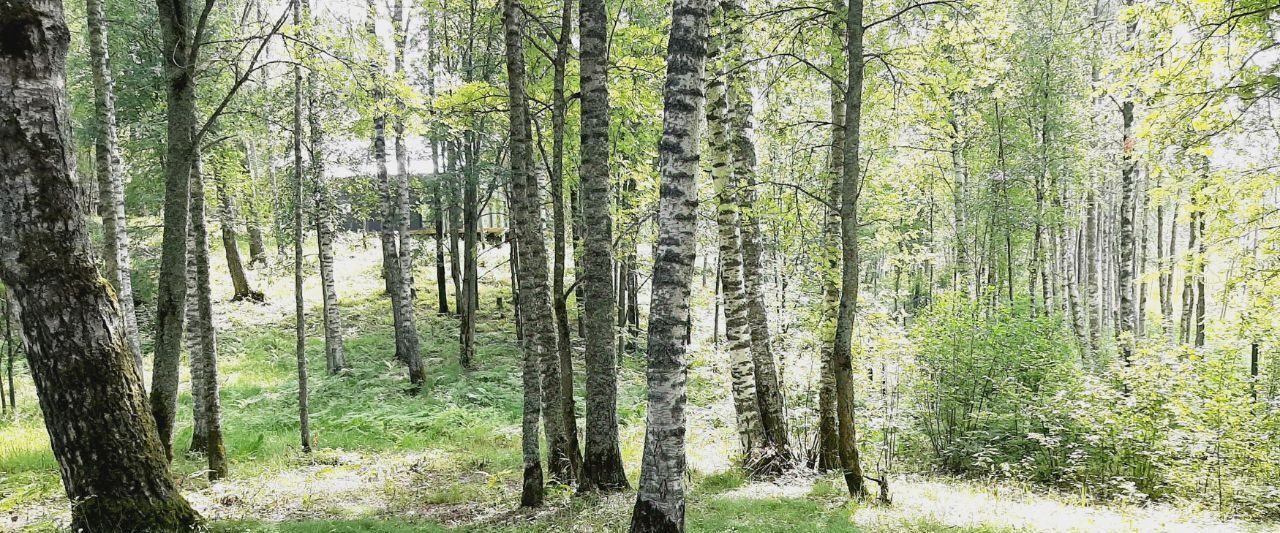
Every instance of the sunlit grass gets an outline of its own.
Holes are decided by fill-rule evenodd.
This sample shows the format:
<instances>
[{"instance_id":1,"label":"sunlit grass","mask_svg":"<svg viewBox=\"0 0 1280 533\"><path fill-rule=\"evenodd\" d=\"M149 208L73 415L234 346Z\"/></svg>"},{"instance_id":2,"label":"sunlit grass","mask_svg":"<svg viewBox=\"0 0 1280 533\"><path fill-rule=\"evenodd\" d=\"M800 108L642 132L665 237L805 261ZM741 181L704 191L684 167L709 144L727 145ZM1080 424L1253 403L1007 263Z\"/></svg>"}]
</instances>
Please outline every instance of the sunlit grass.
<instances>
[{"instance_id":1,"label":"sunlit grass","mask_svg":"<svg viewBox=\"0 0 1280 533\"><path fill-rule=\"evenodd\" d=\"M635 493L573 498L568 488L549 486L548 507L537 511L517 510L521 472L520 433L521 389L519 356L507 302L506 315L500 318L494 304L509 282L501 269L485 280L477 346L478 369L464 372L457 364L457 319L437 314L430 265L420 265L417 318L428 379L419 395L409 395L404 367L395 361L389 304L381 289L376 238L368 251L350 237L341 245L338 278L344 318L345 346L352 368L336 376L325 375L318 283L313 273L306 284L311 426L315 452L303 455L299 444L291 276L282 268L254 272L256 287L269 296L266 305L227 302L226 283L215 283L224 432L231 466L230 477L211 485L202 474L204 458L188 456L191 409L188 383L182 383L174 471L187 497L222 532L400 532L457 529L473 531L626 531ZM853 531L984 532L1028 531L1263 531L1263 526L1218 521L1168 508L1120 508L1095 505L992 483L912 478L896 481L894 506L850 505L840 478L801 476L773 483L753 482L733 467L737 445L723 361L706 339L695 338L691 350L688 450L690 471L687 516L690 532L744 531L781 532ZM53 531L69 514L29 379L22 379L18 420L0 420L0 519L37 531ZM642 358L627 353L620 369L619 407L621 448L632 486L638 481L644 434L644 366ZM580 351L575 366L580 399L584 380ZM225 275L220 250L214 250L214 275Z\"/></svg>"}]
</instances>

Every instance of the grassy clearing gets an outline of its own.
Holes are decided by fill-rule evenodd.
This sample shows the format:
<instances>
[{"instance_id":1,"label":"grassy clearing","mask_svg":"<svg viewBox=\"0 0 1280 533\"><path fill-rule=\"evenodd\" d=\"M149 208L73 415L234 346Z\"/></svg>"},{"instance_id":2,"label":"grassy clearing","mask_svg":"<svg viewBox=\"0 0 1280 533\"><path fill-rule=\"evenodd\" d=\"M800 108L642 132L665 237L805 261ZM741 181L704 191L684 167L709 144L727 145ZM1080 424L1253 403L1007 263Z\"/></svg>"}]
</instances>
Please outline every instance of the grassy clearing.
<instances>
[{"instance_id":1,"label":"grassy clearing","mask_svg":"<svg viewBox=\"0 0 1280 533\"><path fill-rule=\"evenodd\" d=\"M186 495L219 532L398 532L456 529L468 531L625 531L634 494L573 498L565 488L550 488L547 508L534 511L517 510L520 471L519 422L521 399L518 356L509 316L498 310L495 298L506 290L505 274L486 279L478 335L478 369L466 373L456 365L456 319L434 313L432 287L419 287L419 325L429 378L421 395L408 396L404 370L394 361L388 301L379 295L376 248L364 249L356 241L344 243L338 282L343 299L346 345L353 369L337 376L325 376L319 307L309 308L307 345L311 374L311 425L317 449L311 456L299 453L290 278L286 272L256 273L270 303L263 305L228 303L223 283L216 291L225 430L231 477L211 486L204 477L202 458L178 454L174 468ZM802 477L771 483L752 483L730 466L734 437L719 364L710 349L695 341L691 374L689 458L691 470L688 524L691 531L815 532L820 531L1202 531L1262 531L1265 526L1218 521L1168 508L1141 509L1101 507L1058 497L967 482L907 478L895 484L896 503L888 508L849 505L837 479ZM55 531L68 519L68 510L29 380L21 388L18 418L0 422L0 526L35 531ZM619 401L624 457L634 485L641 453L644 417L642 363L630 356L624 360ZM190 398L184 383L176 446L184 451L190 442ZM308 302L320 301L314 276L307 284ZM501 252L492 252L486 261L497 266ZM214 274L222 272L220 254L215 254ZM432 279L424 270L417 279ZM581 359L576 366L581 384Z\"/></svg>"}]
</instances>

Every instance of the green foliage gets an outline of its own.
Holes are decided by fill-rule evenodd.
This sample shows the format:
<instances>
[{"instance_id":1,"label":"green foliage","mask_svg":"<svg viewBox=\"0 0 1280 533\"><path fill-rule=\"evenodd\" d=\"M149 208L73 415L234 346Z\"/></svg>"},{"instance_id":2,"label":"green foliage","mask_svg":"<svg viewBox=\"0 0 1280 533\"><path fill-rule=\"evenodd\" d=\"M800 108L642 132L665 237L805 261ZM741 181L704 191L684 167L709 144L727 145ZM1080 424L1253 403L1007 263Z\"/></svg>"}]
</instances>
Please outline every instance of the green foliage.
<instances>
[{"instance_id":1,"label":"green foliage","mask_svg":"<svg viewBox=\"0 0 1280 533\"><path fill-rule=\"evenodd\" d=\"M1047 480L1053 472L1042 472L1043 465L1035 464L1036 435L1047 430L1046 421L1037 416L1036 410L1073 381L1073 351L1059 319L1052 317L1031 318L1015 316L1014 307L986 308L953 292L943 296L922 314L912 331L920 373L916 385L917 401L922 403L920 426L940 467L950 472L978 474L1010 473L1011 469L1023 469L1022 476Z\"/></svg>"}]
</instances>

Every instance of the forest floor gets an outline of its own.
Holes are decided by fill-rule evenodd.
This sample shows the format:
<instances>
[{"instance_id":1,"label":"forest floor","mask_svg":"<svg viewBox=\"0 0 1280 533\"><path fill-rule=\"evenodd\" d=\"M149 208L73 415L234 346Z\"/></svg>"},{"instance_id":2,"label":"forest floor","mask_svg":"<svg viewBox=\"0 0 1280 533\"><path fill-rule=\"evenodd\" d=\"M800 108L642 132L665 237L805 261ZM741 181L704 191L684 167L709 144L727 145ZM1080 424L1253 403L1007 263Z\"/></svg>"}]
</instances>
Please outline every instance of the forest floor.
<instances>
[{"instance_id":1,"label":"forest floor","mask_svg":"<svg viewBox=\"0 0 1280 533\"><path fill-rule=\"evenodd\" d=\"M201 457L183 454L190 440L190 416L179 416L175 470L185 495L220 532L399 532L456 529L479 531L625 531L634 492L604 497L573 497L567 488L550 487L546 508L519 510L521 383L509 304L501 310L497 299L506 285L504 251L491 251L482 258L481 273L488 272L477 336L478 368L464 373L456 363L457 319L435 313L435 289L418 282L419 330L429 380L420 395L409 396L404 370L394 362L389 309L379 285L377 239L349 238L338 259L347 352L352 369L335 376L325 376L317 278L310 276L307 286L313 454L299 453L291 275L281 267L254 271L256 286L267 294L267 304L230 303L226 279L215 290L224 431L231 464L229 478L210 485L203 474ZM983 531L1280 531L1275 525L1225 520L1207 512L1167 505L1130 506L1102 505L1085 498L1009 484L922 476L895 476L893 505L851 505L836 478L803 473L770 482L745 481L729 462L735 442L718 362L695 343L690 376L689 437L690 490L687 517L690 531ZM0 530L58 531L70 515L30 382L20 378L18 416L0 422ZM619 398L623 456L633 483L637 479L643 434L643 366L634 355L623 360ZM190 413L188 385L184 380L179 412ZM214 250L214 276L226 275L220 251ZM417 280L435 279L422 265ZM575 366L581 388L581 352Z\"/></svg>"}]
</instances>

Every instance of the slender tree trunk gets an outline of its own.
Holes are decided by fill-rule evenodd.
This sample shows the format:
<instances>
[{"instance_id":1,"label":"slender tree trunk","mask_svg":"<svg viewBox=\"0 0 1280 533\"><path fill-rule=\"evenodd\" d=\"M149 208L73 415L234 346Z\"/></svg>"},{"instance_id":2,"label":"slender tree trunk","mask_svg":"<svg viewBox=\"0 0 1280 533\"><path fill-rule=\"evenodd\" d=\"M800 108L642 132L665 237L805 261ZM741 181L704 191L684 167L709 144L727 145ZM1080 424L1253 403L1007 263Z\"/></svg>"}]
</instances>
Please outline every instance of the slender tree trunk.
<instances>
[{"instance_id":1,"label":"slender tree trunk","mask_svg":"<svg viewBox=\"0 0 1280 533\"><path fill-rule=\"evenodd\" d=\"M150 406L162 445L171 459L179 374L179 366L187 301L186 280L188 241L190 174L196 151L194 133L196 122L195 93L195 48L191 7L189 0L157 0L165 56L175 58L164 63L167 92L167 126L165 168L165 197L160 266L157 293L153 370Z\"/></svg>"},{"instance_id":2,"label":"slender tree trunk","mask_svg":"<svg viewBox=\"0 0 1280 533\"><path fill-rule=\"evenodd\" d=\"M1133 337L1136 333L1135 304L1135 259L1134 224L1135 188L1137 165L1134 152L1136 141L1133 130L1134 114L1134 102L1127 98L1120 104L1122 124L1121 128L1122 140L1119 222L1119 251L1117 275L1118 307L1117 339L1123 363L1129 365L1132 357ZM1137 26L1137 17L1132 17L1126 25L1126 38L1122 48L1131 49ZM1132 6L1133 0L1124 0L1124 6Z\"/></svg>"},{"instance_id":3,"label":"slender tree trunk","mask_svg":"<svg viewBox=\"0 0 1280 533\"><path fill-rule=\"evenodd\" d=\"M323 305L323 319L325 338L326 368L329 374L336 374L349 367L345 354L341 315L337 292L335 274L334 241L336 232L334 224L334 217L337 210L336 201L327 176L322 107L317 80L317 74L313 72L306 76L305 94L307 102L307 116L309 135L309 150L311 157L308 171L314 190L316 210L315 220ZM303 18L311 23L313 18L310 1L302 0Z\"/></svg>"},{"instance_id":4,"label":"slender tree trunk","mask_svg":"<svg viewBox=\"0 0 1280 533\"><path fill-rule=\"evenodd\" d=\"M234 291L232 301L249 300L262 302L266 297L259 291L252 290L238 247L238 239L235 227L237 209L233 196L228 193L225 178L218 176L215 180L216 193L219 199L219 218L221 238L223 243L225 256Z\"/></svg>"},{"instance_id":5,"label":"slender tree trunk","mask_svg":"<svg viewBox=\"0 0 1280 533\"><path fill-rule=\"evenodd\" d=\"M448 230L450 242L450 272L454 287L455 309L460 315L464 312L462 300L465 296L462 284L462 257L459 241L461 230L463 226L463 211L460 193L463 185L462 168L458 163L460 150L458 141L453 141L448 143L450 157L449 157L451 201L450 205Z\"/></svg>"},{"instance_id":6,"label":"slender tree trunk","mask_svg":"<svg viewBox=\"0 0 1280 533\"><path fill-rule=\"evenodd\" d=\"M205 435L204 450L208 460L208 476L211 481L223 478L227 473L226 453L221 430L219 392L217 370L216 332L214 328L210 279L208 231L206 224L206 206L202 168L198 153L191 172L191 204L192 253L195 270L195 302L187 302L196 308L195 322L189 326L199 339L199 376L193 372L192 395L201 397ZM193 369L197 362L193 359Z\"/></svg>"},{"instance_id":7,"label":"slender tree trunk","mask_svg":"<svg viewBox=\"0 0 1280 533\"><path fill-rule=\"evenodd\" d=\"M0 281L12 292L20 315L32 378L67 496L72 502L72 531L118 531L123 524L136 531L184 531L198 526L202 520L177 490L168 469L165 447L148 409L140 371L124 337L120 308L109 285L100 278L82 210L86 201L77 180L65 86L65 59L70 36L59 1L0 3L0 20L5 21L4 44L0 46L0 126L0 204ZM179 238L185 243L185 223Z\"/></svg>"},{"instance_id":8,"label":"slender tree trunk","mask_svg":"<svg viewBox=\"0 0 1280 533\"><path fill-rule=\"evenodd\" d=\"M1197 205L1194 218L1196 238L1195 253L1195 273L1194 277L1196 294L1194 324L1194 346L1198 348L1205 346L1205 320L1207 304L1206 300L1205 265L1207 253L1205 238L1206 216L1206 205ZM1199 185L1197 204L1207 201L1202 192L1206 181L1201 181ZM1207 182L1208 161L1204 160L1205 172L1205 179Z\"/></svg>"},{"instance_id":9,"label":"slender tree trunk","mask_svg":"<svg viewBox=\"0 0 1280 533\"><path fill-rule=\"evenodd\" d=\"M846 90L845 142L840 210L842 245L842 285L834 346L833 365L836 374L838 431L840 439L840 459L847 487L851 496L860 499L865 498L866 492L857 446L856 432L853 415L853 382L851 352L851 338L858 292L859 271L857 202L861 187L861 163L859 159L863 72L864 68L863 51L863 0L850 0L846 23L848 76Z\"/></svg>"},{"instance_id":10,"label":"slender tree trunk","mask_svg":"<svg viewBox=\"0 0 1280 533\"><path fill-rule=\"evenodd\" d=\"M1102 326L1100 319L1099 298L1100 273L1097 267L1098 202L1094 192L1091 187L1086 194L1086 216L1084 242L1083 267L1081 277L1085 289L1084 324L1088 334L1087 345L1087 353L1091 356L1098 350L1100 333Z\"/></svg>"},{"instance_id":11,"label":"slender tree trunk","mask_svg":"<svg viewBox=\"0 0 1280 533\"><path fill-rule=\"evenodd\" d=\"M205 454L208 443L208 422L206 418L207 411L204 405L204 395L200 393L205 383L203 374L205 366L204 361L202 325L200 321L198 300L199 290L197 271L196 254L193 250L187 257L186 279L188 298L185 313L185 326L184 339L187 350L191 387L193 428L188 454ZM192 217L187 237L189 243L196 243L194 216ZM194 182L197 169L193 168L192 177Z\"/></svg>"},{"instance_id":12,"label":"slender tree trunk","mask_svg":"<svg viewBox=\"0 0 1280 533\"><path fill-rule=\"evenodd\" d=\"M445 218L444 207L441 196L441 187L446 178L437 173L435 182L432 187L433 197L434 223L436 234L435 250L436 268L436 277L438 297L438 314L445 315L450 313L447 289L447 275L445 263Z\"/></svg>"},{"instance_id":13,"label":"slender tree trunk","mask_svg":"<svg viewBox=\"0 0 1280 533\"><path fill-rule=\"evenodd\" d=\"M553 475L567 473L568 467L558 394L558 379L548 379L549 367L557 364L556 341L548 290L548 278L536 179L532 173L532 150L530 119L525 88L525 67L523 41L523 18L518 0L503 0L503 24L509 103L512 218L516 223L519 262L518 267L519 298L524 332L524 400L523 439L524 476L522 507L541 506L544 495L537 428L539 417L543 419L548 445L548 469Z\"/></svg>"},{"instance_id":14,"label":"slender tree trunk","mask_svg":"<svg viewBox=\"0 0 1280 533\"><path fill-rule=\"evenodd\" d=\"M292 145L293 155L293 242L295 311L295 349L298 389L300 432L300 442L303 453L311 453L311 438L309 424L309 398L308 369L305 348L305 320L303 242L305 237L303 219L303 196L304 182L302 140L303 118L303 78L302 67L296 63L293 68L294 88ZM302 8L300 0L292 0L293 22L295 26L302 26Z\"/></svg>"},{"instance_id":15,"label":"slender tree trunk","mask_svg":"<svg viewBox=\"0 0 1280 533\"><path fill-rule=\"evenodd\" d=\"M718 246L725 303L726 341L730 364L730 381L743 462L747 470L754 473L760 466L767 443L762 423L751 350L751 333L748 323L748 305L743 286L742 257L739 236L739 203L730 142L729 104L725 73L728 67L724 52L727 30L726 13L721 4L712 8L707 64L711 74L707 80L706 96L707 154L717 202Z\"/></svg>"},{"instance_id":16,"label":"slender tree trunk","mask_svg":"<svg viewBox=\"0 0 1280 533\"><path fill-rule=\"evenodd\" d=\"M114 96L114 82L111 73L107 39L104 0L86 0L88 39L95 100L95 163L100 197L98 207L103 224L103 257L105 274L115 289L123 317L124 335L139 370L144 369L132 287L130 245L125 208L123 176L120 166L120 151L117 135Z\"/></svg>"},{"instance_id":17,"label":"slender tree trunk","mask_svg":"<svg viewBox=\"0 0 1280 533\"><path fill-rule=\"evenodd\" d=\"M560 27L554 64L552 115L553 140L550 182L550 192L552 199L553 252L552 301L555 314L560 375L560 395L562 399L563 418L568 442L567 451L574 472L580 472L582 458L577 436L577 423L574 396L572 353L565 286L566 240L567 236L564 199L564 153L565 119L567 104L564 85L566 69L569 59L572 31L573 0L563 0Z\"/></svg>"},{"instance_id":18,"label":"slender tree trunk","mask_svg":"<svg viewBox=\"0 0 1280 533\"><path fill-rule=\"evenodd\" d=\"M401 305L406 306L408 321L413 322L413 298L412 235L409 231L411 220L411 199L408 152L405 140L405 130L404 117L407 113L405 104L401 98L397 97L393 125L397 170L394 188L396 206L394 222L394 228L397 238L397 249L401 272L400 281L405 287L400 289L401 293L408 292L409 297L403 300ZM391 13L394 50L392 66L395 80L405 79L405 53L407 36L403 0L394 0Z\"/></svg>"},{"instance_id":19,"label":"slender tree trunk","mask_svg":"<svg viewBox=\"0 0 1280 533\"><path fill-rule=\"evenodd\" d=\"M614 335L611 318L614 314L612 272L613 223L610 212L609 99L607 66L608 50L608 18L604 0L579 0L579 23L581 74L580 186L581 202L573 201L575 210L574 224L576 276L580 276L578 299L580 307L579 322L585 335L586 409L584 456L579 483L579 491L615 492L628 488L620 447L617 414L617 367L613 341ZM593 228L589 233L582 230L587 227ZM580 202L581 216L577 215Z\"/></svg>"},{"instance_id":20,"label":"slender tree trunk","mask_svg":"<svg viewBox=\"0 0 1280 533\"><path fill-rule=\"evenodd\" d=\"M824 251L822 337L818 414L819 418L817 453L817 469L824 472L840 468L838 424L836 413L836 388L834 364L835 332L840 299L841 223L839 210L843 177L845 121L845 95L843 87L837 81L845 71L844 55L840 50L831 54L831 79L829 91L832 121L830 132L831 136L826 216L823 227ZM837 17L832 17L830 32L831 50L837 50L843 43L842 21ZM833 0L832 5L834 12L841 13L846 10L845 0Z\"/></svg>"},{"instance_id":21,"label":"slender tree trunk","mask_svg":"<svg viewBox=\"0 0 1280 533\"><path fill-rule=\"evenodd\" d=\"M475 278L478 229L477 225L478 179L475 162L469 157L463 169L463 220L462 224L463 238L463 290L458 299L461 313L459 363L463 369L474 369L476 315L476 302L479 296L473 293L478 286Z\"/></svg>"},{"instance_id":22,"label":"slender tree trunk","mask_svg":"<svg viewBox=\"0 0 1280 533\"><path fill-rule=\"evenodd\" d=\"M1188 234L1187 247L1189 262L1184 269L1182 292L1181 290L1182 309L1180 325L1180 337L1182 344L1192 343L1194 327L1192 321L1195 300L1194 289L1194 283L1195 273L1197 269L1196 264L1200 259L1196 256L1195 251L1197 247L1196 227L1199 214L1198 199L1193 188L1191 202L1188 207L1190 218L1188 225Z\"/></svg>"},{"instance_id":23,"label":"slender tree trunk","mask_svg":"<svg viewBox=\"0 0 1280 533\"><path fill-rule=\"evenodd\" d=\"M686 458L685 449L686 420L685 415L687 370L684 341L689 324L689 296L696 250L697 175L702 114L708 14L708 4L694 0L673 0L672 17L667 52L667 73L663 92L664 106L663 131L659 146L660 190L657 243L654 250L654 268L648 336L648 403L644 448L638 492L630 528L632 532L684 531Z\"/></svg>"},{"instance_id":24,"label":"slender tree trunk","mask_svg":"<svg viewBox=\"0 0 1280 533\"><path fill-rule=\"evenodd\" d=\"M383 203L382 243L383 247L384 271L387 276L387 286L391 295L397 358L407 365L412 391L417 392L426 378L418 348L418 341L410 283L410 273L406 268L409 264L398 250L403 247L397 240L396 233L407 234L408 197L406 167L408 161L401 161L403 150L396 155L400 169L396 182L392 183L387 170L387 156L385 143L386 115L379 111L374 118L374 154ZM379 62L375 58L370 66L374 79L373 101L381 103L384 99ZM367 31L375 37L374 20L377 10L375 1L369 0L368 6ZM375 57L381 51L374 51Z\"/></svg>"},{"instance_id":25,"label":"slender tree trunk","mask_svg":"<svg viewBox=\"0 0 1280 533\"><path fill-rule=\"evenodd\" d=\"M251 269L257 267L266 267L267 261L265 238L262 228L261 211L257 193L259 184L254 153L253 143L242 140L245 155L244 168L250 183L250 193L247 204L249 208L246 223L249 240L250 261L247 266Z\"/></svg>"},{"instance_id":26,"label":"slender tree trunk","mask_svg":"<svg viewBox=\"0 0 1280 533\"><path fill-rule=\"evenodd\" d=\"M764 471L775 473L787 469L792 460L781 385L772 353L768 314L764 302L763 280L766 273L761 261L760 223L754 207L759 200L756 191L756 158L752 116L753 106L749 83L749 67L744 64L744 48L743 26L749 22L743 0L730 0L724 4L727 31L725 44L728 73L728 87L733 171L738 183L744 187L736 197L740 205L739 222L741 233L742 274L751 344L751 352L761 421L764 431L765 462L760 465Z\"/></svg>"}]
</instances>

